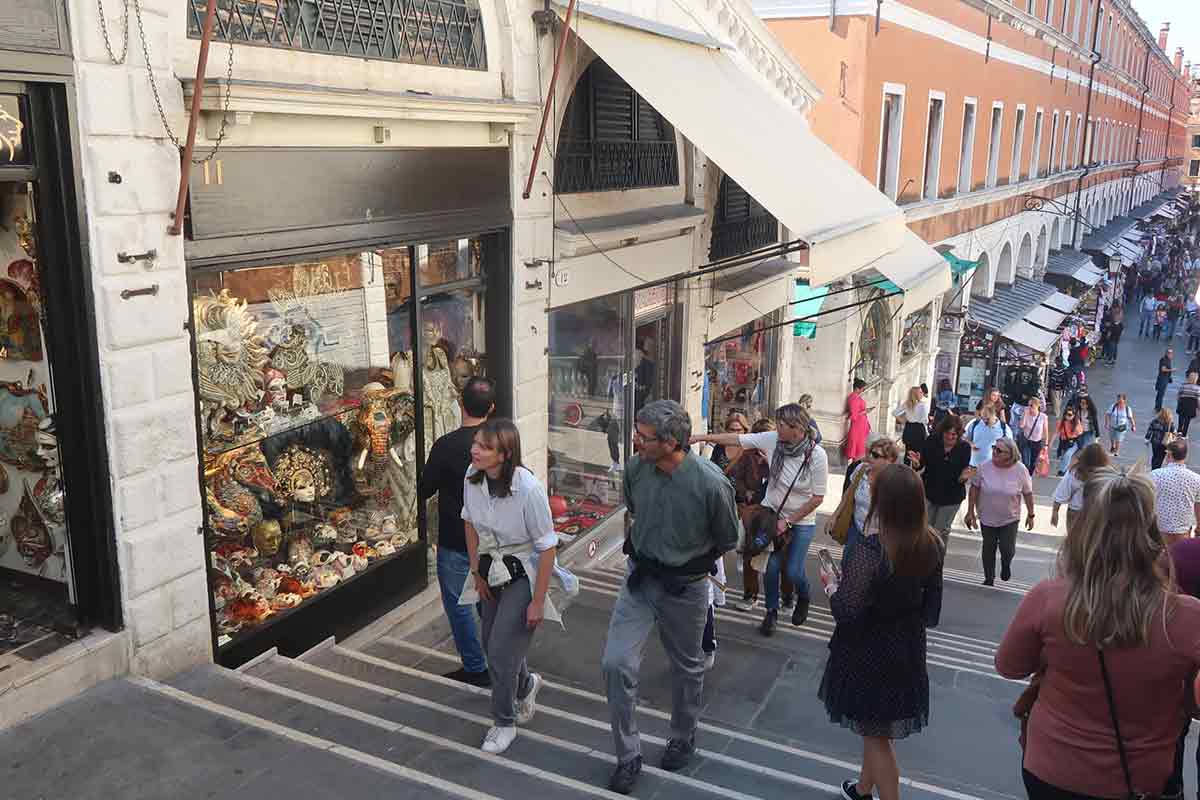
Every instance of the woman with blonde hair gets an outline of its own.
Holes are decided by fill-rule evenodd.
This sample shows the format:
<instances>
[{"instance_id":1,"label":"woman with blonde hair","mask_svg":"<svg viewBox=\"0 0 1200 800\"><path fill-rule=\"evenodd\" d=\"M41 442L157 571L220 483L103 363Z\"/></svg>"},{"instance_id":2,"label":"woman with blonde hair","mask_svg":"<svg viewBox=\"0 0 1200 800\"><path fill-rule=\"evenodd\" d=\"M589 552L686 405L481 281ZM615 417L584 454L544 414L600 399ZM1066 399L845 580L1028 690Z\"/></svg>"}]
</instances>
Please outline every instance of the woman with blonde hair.
<instances>
[{"instance_id":1,"label":"woman with blonde hair","mask_svg":"<svg viewBox=\"0 0 1200 800\"><path fill-rule=\"evenodd\" d=\"M739 458L743 451L740 445L733 444L727 446L715 445L711 454L711 460L724 471L735 461ZM736 410L731 410L726 416L723 428L726 433L742 434L751 432L751 424L743 412Z\"/></svg>"},{"instance_id":2,"label":"woman with blonde hair","mask_svg":"<svg viewBox=\"0 0 1200 800\"><path fill-rule=\"evenodd\" d=\"M970 482L968 497L968 508L964 521L969 529L979 528L982 536L982 562L985 576L984 585L994 586L996 550L1000 550L1001 560L1000 579L1007 582L1011 576L1011 566L1015 553L1016 539L1022 499L1027 509L1026 529L1032 529L1034 520L1033 489L1030 473L1021 462L1016 444L1010 439L999 439L991 446L991 459L980 464Z\"/></svg>"},{"instance_id":3,"label":"woman with blonde hair","mask_svg":"<svg viewBox=\"0 0 1200 800\"><path fill-rule=\"evenodd\" d=\"M908 391L905 401L896 407L893 414L897 421L903 425L901 438L907 453L920 453L928 434L927 423L930 413L930 403L919 386L913 386Z\"/></svg>"},{"instance_id":4,"label":"woman with blonde hair","mask_svg":"<svg viewBox=\"0 0 1200 800\"><path fill-rule=\"evenodd\" d=\"M842 796L848 800L872 797L877 788L879 800L898 800L900 777L892 742L918 732L928 724L930 692L926 661L926 628L938 625L942 594L942 550L940 540L927 523L922 479L906 465L881 465L871 483L871 504L866 529L872 532L847 551L840 577L823 563L820 574L836 625L829 644L830 652L819 691L831 721L857 733L863 740L863 759L859 779L842 782Z\"/></svg>"},{"instance_id":5,"label":"woman with blonde hair","mask_svg":"<svg viewBox=\"0 0 1200 800\"><path fill-rule=\"evenodd\" d=\"M1166 451L1166 445L1173 441L1176 435L1174 416L1168 408L1162 406L1147 428L1145 438L1151 449L1151 469L1158 469L1162 465Z\"/></svg>"},{"instance_id":6,"label":"woman with blonde hair","mask_svg":"<svg viewBox=\"0 0 1200 800\"><path fill-rule=\"evenodd\" d=\"M1143 473L1128 474L1111 466L1098 469L1084 487L1084 509L1060 550L1056 577L1038 583L1024 598L997 651L995 661L998 673L1013 680L1041 673L1038 695L1029 715L1023 769L1029 798L1102 798L1164 795L1174 767L1177 739L1185 719L1191 676L1200 665L1200 600L1172 592L1171 560L1162 558L1164 543L1156 523L1154 486Z\"/></svg>"}]
</instances>

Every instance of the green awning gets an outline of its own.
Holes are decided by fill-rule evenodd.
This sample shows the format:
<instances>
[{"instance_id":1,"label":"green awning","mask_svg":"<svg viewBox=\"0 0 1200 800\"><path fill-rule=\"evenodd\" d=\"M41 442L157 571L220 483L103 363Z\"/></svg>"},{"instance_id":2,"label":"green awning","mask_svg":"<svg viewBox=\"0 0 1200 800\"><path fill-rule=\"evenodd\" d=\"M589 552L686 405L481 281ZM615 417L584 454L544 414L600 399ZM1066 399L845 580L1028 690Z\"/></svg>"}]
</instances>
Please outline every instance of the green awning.
<instances>
[{"instance_id":1,"label":"green awning","mask_svg":"<svg viewBox=\"0 0 1200 800\"><path fill-rule=\"evenodd\" d=\"M979 262L962 259L955 256L949 252L943 252L942 256L949 264L954 282L957 283L961 277L977 268Z\"/></svg>"},{"instance_id":2,"label":"green awning","mask_svg":"<svg viewBox=\"0 0 1200 800\"><path fill-rule=\"evenodd\" d=\"M824 299L830 290L827 285L813 288L806 284L797 280L794 291L794 301L789 310L793 318L802 318L816 314L820 312ZM794 336L812 339L815 338L817 326L815 321L795 323L793 327Z\"/></svg>"}]
</instances>

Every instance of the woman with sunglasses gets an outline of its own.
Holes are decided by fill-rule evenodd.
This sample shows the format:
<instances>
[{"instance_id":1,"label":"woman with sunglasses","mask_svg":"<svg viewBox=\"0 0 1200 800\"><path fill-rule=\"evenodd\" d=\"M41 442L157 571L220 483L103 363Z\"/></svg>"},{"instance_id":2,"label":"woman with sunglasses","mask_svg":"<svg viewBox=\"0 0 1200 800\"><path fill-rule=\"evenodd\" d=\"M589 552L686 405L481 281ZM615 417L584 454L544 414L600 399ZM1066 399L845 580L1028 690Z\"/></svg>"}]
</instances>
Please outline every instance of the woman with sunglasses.
<instances>
[{"instance_id":1,"label":"woman with sunglasses","mask_svg":"<svg viewBox=\"0 0 1200 800\"><path fill-rule=\"evenodd\" d=\"M983 538L982 559L985 578L983 585L994 586L996 549L1001 551L1001 581L1008 581L1011 576L1011 566L1015 553L1017 527L1020 520L1020 507L1023 499L1027 510L1026 529L1032 529L1034 521L1033 488L1030 474L1022 463L1015 443L1009 439L1002 439L992 444L992 458L979 465L970 485L965 523L969 529L979 528Z\"/></svg>"},{"instance_id":2,"label":"woman with sunglasses","mask_svg":"<svg viewBox=\"0 0 1200 800\"><path fill-rule=\"evenodd\" d=\"M718 444L713 447L711 459L721 470L726 470L730 464L738 459L744 450L738 445L723 446ZM750 432L750 424L745 414L738 410L730 410L725 418L724 427L725 433L741 434Z\"/></svg>"},{"instance_id":3,"label":"woman with sunglasses","mask_svg":"<svg viewBox=\"0 0 1200 800\"><path fill-rule=\"evenodd\" d=\"M898 461L900 454L898 446L892 439L881 436L869 443L866 458L852 465L846 475L844 485L846 492L854 490L854 509L843 555L843 561L850 548L865 536L872 535L877 532L877 524L872 528L873 520L867 519L871 505L872 489L875 480L885 467Z\"/></svg>"},{"instance_id":4,"label":"woman with sunglasses","mask_svg":"<svg viewBox=\"0 0 1200 800\"><path fill-rule=\"evenodd\" d=\"M1084 428L1080 422L1077 408L1073 405L1068 405L1062 417L1057 424L1055 438L1058 442L1057 455L1059 462L1058 476L1062 478L1070 464L1070 458L1063 458L1067 453L1073 454Z\"/></svg>"}]
</instances>

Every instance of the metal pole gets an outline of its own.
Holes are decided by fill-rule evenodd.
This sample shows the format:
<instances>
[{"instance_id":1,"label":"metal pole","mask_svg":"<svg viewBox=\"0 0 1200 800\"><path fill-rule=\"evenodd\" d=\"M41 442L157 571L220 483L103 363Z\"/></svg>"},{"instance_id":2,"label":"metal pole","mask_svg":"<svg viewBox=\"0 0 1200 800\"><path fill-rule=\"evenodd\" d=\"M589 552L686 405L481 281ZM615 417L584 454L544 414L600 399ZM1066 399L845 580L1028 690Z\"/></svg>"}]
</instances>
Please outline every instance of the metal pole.
<instances>
[{"instance_id":1,"label":"metal pole","mask_svg":"<svg viewBox=\"0 0 1200 800\"><path fill-rule=\"evenodd\" d=\"M1087 149L1095 147L1094 136L1088 137L1087 133L1093 122L1090 118L1090 111L1092 100L1096 66L1102 56L1094 48L1096 44L1102 6L1097 2L1095 19L1092 32L1092 48L1091 65L1089 70L1088 93L1085 106L1084 129L1081 139L1081 162L1088 157ZM1075 247L1079 227L1082 186L1083 181L1090 172L1090 161L1088 161L1077 181L1075 210L1071 244Z\"/></svg>"},{"instance_id":2,"label":"metal pole","mask_svg":"<svg viewBox=\"0 0 1200 800\"><path fill-rule=\"evenodd\" d=\"M530 171L522 195L522 199L529 199L534 180L548 120L562 58L570 29L570 20L577 0L570 0L564 19L562 36L556 54L551 78L546 97L540 126L531 162ZM209 0L210 4L215 0Z\"/></svg>"},{"instance_id":3,"label":"metal pole","mask_svg":"<svg viewBox=\"0 0 1200 800\"><path fill-rule=\"evenodd\" d=\"M216 0L207 0L206 11L200 44L190 112L187 136L181 156L181 174L176 206L172 222L168 228L168 234L174 236L181 235L189 182L191 161L193 154L209 50L216 14ZM228 46L233 46L231 41Z\"/></svg>"}]
</instances>

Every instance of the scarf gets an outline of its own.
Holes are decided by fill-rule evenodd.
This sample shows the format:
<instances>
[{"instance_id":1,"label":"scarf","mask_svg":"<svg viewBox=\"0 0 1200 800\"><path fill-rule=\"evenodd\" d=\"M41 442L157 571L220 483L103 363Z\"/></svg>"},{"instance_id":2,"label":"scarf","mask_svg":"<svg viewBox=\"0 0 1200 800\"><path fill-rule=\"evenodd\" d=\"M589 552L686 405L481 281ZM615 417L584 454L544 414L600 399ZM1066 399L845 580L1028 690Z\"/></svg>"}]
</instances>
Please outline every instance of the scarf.
<instances>
[{"instance_id":1,"label":"scarf","mask_svg":"<svg viewBox=\"0 0 1200 800\"><path fill-rule=\"evenodd\" d=\"M779 479L785 460L789 458L807 458L816 444L810 434L798 442L786 443L781 440L777 442L776 448L772 452L770 468L770 476L772 481Z\"/></svg>"}]
</instances>

